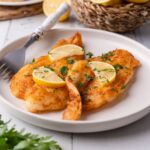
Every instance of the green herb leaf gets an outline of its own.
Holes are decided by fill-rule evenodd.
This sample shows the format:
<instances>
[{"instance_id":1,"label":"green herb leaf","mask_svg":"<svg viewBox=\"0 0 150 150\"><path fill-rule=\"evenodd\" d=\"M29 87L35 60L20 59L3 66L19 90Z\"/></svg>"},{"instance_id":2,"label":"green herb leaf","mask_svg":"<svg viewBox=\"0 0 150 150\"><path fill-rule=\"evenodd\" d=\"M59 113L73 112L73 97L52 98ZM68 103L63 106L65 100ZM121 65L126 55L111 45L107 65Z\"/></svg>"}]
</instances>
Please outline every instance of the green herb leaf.
<instances>
[{"instance_id":1,"label":"green herb leaf","mask_svg":"<svg viewBox=\"0 0 150 150\"><path fill-rule=\"evenodd\" d=\"M70 58L68 58L67 61L68 64L74 64L75 63L74 59Z\"/></svg>"},{"instance_id":2,"label":"green herb leaf","mask_svg":"<svg viewBox=\"0 0 150 150\"><path fill-rule=\"evenodd\" d=\"M111 91L115 92L119 92L118 91L116 88L112 88Z\"/></svg>"},{"instance_id":3,"label":"green herb leaf","mask_svg":"<svg viewBox=\"0 0 150 150\"><path fill-rule=\"evenodd\" d=\"M32 76L28 73L24 74L25 78L26 77Z\"/></svg>"},{"instance_id":4,"label":"green herb leaf","mask_svg":"<svg viewBox=\"0 0 150 150\"><path fill-rule=\"evenodd\" d=\"M110 57L114 55L113 52L109 52L107 53L101 55L103 56L99 57L104 61L111 61Z\"/></svg>"},{"instance_id":5,"label":"green herb leaf","mask_svg":"<svg viewBox=\"0 0 150 150\"><path fill-rule=\"evenodd\" d=\"M49 70L54 71L54 69L49 66L44 66L44 68L51 69Z\"/></svg>"},{"instance_id":6,"label":"green herb leaf","mask_svg":"<svg viewBox=\"0 0 150 150\"><path fill-rule=\"evenodd\" d=\"M122 85L121 89L125 89L127 86L128 85Z\"/></svg>"},{"instance_id":7,"label":"green herb leaf","mask_svg":"<svg viewBox=\"0 0 150 150\"><path fill-rule=\"evenodd\" d=\"M86 55L89 57L87 58L92 58L93 54L92 52L88 52Z\"/></svg>"},{"instance_id":8,"label":"green herb leaf","mask_svg":"<svg viewBox=\"0 0 150 150\"><path fill-rule=\"evenodd\" d=\"M89 81L93 79L93 77L89 76L91 75L85 74L86 80Z\"/></svg>"},{"instance_id":9,"label":"green herb leaf","mask_svg":"<svg viewBox=\"0 0 150 150\"><path fill-rule=\"evenodd\" d=\"M32 64L36 61L35 58L33 58L31 64Z\"/></svg>"},{"instance_id":10,"label":"green herb leaf","mask_svg":"<svg viewBox=\"0 0 150 150\"><path fill-rule=\"evenodd\" d=\"M121 70L122 68L123 70L123 66L119 64L115 64L117 65L114 65L114 67L116 71L117 72Z\"/></svg>"},{"instance_id":11,"label":"green herb leaf","mask_svg":"<svg viewBox=\"0 0 150 150\"><path fill-rule=\"evenodd\" d=\"M83 87L83 83L82 82L78 82L77 84L78 88L82 88Z\"/></svg>"},{"instance_id":12,"label":"green herb leaf","mask_svg":"<svg viewBox=\"0 0 150 150\"><path fill-rule=\"evenodd\" d=\"M68 72L68 67L64 66L60 68L60 72L62 75L66 75Z\"/></svg>"},{"instance_id":13,"label":"green herb leaf","mask_svg":"<svg viewBox=\"0 0 150 150\"><path fill-rule=\"evenodd\" d=\"M18 131L15 128L15 127L9 129L7 126L7 123L5 123L1 120L1 116L0 119L0 150L62 150L62 149L58 144L57 142L53 140L49 137L40 137L40 136L29 133L25 133L25 131L24 130Z\"/></svg>"}]
</instances>

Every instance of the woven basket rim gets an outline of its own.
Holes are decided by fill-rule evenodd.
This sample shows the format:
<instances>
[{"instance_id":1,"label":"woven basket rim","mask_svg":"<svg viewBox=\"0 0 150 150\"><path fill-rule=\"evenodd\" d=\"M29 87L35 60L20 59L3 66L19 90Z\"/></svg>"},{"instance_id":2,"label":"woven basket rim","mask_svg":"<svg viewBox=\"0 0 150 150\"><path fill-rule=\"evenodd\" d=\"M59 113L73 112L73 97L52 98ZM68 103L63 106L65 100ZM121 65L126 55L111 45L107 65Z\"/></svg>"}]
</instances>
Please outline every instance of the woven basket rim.
<instances>
[{"instance_id":1,"label":"woven basket rim","mask_svg":"<svg viewBox=\"0 0 150 150\"><path fill-rule=\"evenodd\" d=\"M115 6L104 6L97 3L95 3L90 0L80 0L82 1L89 2L93 5L97 6L102 7L105 9L118 8L116 9L121 8L123 8L129 6L138 6L139 7L146 6L150 7L150 0L149 1L145 3L142 3L138 4L140 3L127 2L123 1L123 3L114 5Z\"/></svg>"}]
</instances>

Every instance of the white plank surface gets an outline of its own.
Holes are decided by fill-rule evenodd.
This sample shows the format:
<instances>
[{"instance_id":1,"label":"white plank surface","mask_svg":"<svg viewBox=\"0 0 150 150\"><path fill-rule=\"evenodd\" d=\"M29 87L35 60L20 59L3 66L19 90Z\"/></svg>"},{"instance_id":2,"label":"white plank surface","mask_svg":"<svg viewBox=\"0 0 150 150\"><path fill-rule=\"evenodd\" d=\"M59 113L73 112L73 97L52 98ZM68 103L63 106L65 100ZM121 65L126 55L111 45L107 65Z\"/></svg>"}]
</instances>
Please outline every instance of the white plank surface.
<instances>
[{"instance_id":1,"label":"white plank surface","mask_svg":"<svg viewBox=\"0 0 150 150\"><path fill-rule=\"evenodd\" d=\"M11 125L12 124L16 124L18 129L22 128L26 128L28 132L29 131L37 134L44 135L52 135L54 139L58 140L58 141L63 148L65 150L149 150L150 144L150 115L147 116L143 119L131 125L116 130L99 133L83 134L73 134L61 133L53 131L43 129L28 124L15 118L15 117L5 111L1 105L0 107L0 114L2 114L4 119L7 120L12 119ZM5 43L6 44L18 38L28 34L32 32L44 19L45 18L42 14L38 16L25 18L11 21L8 21L0 22L0 47L3 47ZM150 48L150 22L134 32L133 32L125 34L124 35L136 40L143 44L149 48ZM74 27L72 28L79 27L83 27L83 25L81 25L76 21L74 17L72 17L69 22L61 24L60 23L55 26L58 27Z\"/></svg>"}]
</instances>

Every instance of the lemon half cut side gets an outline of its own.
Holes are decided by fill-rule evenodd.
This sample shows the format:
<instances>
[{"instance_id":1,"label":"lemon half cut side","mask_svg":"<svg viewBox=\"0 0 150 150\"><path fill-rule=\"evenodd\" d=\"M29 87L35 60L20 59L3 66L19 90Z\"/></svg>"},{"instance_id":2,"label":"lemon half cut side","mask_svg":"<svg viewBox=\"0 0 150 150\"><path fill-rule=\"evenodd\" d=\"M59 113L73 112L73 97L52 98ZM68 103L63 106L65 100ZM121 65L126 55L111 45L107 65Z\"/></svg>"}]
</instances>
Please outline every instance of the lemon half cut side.
<instances>
[{"instance_id":1,"label":"lemon half cut side","mask_svg":"<svg viewBox=\"0 0 150 150\"><path fill-rule=\"evenodd\" d=\"M61 46L54 49L49 52L49 57L50 61L54 61L58 60L62 58L69 57L77 55L84 55L84 51L83 48L80 47L76 45L72 44L66 44L68 45Z\"/></svg>"},{"instance_id":2,"label":"lemon half cut side","mask_svg":"<svg viewBox=\"0 0 150 150\"><path fill-rule=\"evenodd\" d=\"M70 3L70 1L68 0L44 0L43 5L43 11L46 16L48 16L55 12L56 12L56 11L62 3L67 2L69 5ZM62 22L67 20L68 19L70 15L70 11L68 11L68 12L61 16L59 20L60 21Z\"/></svg>"},{"instance_id":3,"label":"lemon half cut side","mask_svg":"<svg viewBox=\"0 0 150 150\"><path fill-rule=\"evenodd\" d=\"M65 86L65 81L62 79L50 68L42 66L43 67L40 67L34 70L32 74L33 78L33 79L37 84L42 85L49 86L55 88L61 87Z\"/></svg>"},{"instance_id":4,"label":"lemon half cut side","mask_svg":"<svg viewBox=\"0 0 150 150\"><path fill-rule=\"evenodd\" d=\"M115 68L111 65L107 63L103 62L95 61L91 61L93 62L89 62L89 65L92 69L96 77L96 78L101 84L103 86L107 85L114 81L116 77L116 72Z\"/></svg>"}]
</instances>

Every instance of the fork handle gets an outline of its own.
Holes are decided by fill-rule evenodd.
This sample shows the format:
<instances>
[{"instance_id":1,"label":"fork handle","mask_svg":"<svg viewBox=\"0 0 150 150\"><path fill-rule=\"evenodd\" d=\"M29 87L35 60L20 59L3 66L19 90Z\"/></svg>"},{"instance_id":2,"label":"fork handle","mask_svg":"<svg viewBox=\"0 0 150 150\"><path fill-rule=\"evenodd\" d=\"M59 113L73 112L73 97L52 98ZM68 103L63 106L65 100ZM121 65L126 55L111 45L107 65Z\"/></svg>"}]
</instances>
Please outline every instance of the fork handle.
<instances>
[{"instance_id":1,"label":"fork handle","mask_svg":"<svg viewBox=\"0 0 150 150\"><path fill-rule=\"evenodd\" d=\"M36 36L37 38L41 38L43 35L47 33L47 31L49 31L58 21L61 16L70 10L70 6L66 3L64 3L56 10L57 11L48 17L47 18L42 24L41 26L40 26L36 29L35 30L33 34L33 36Z\"/></svg>"}]
</instances>

